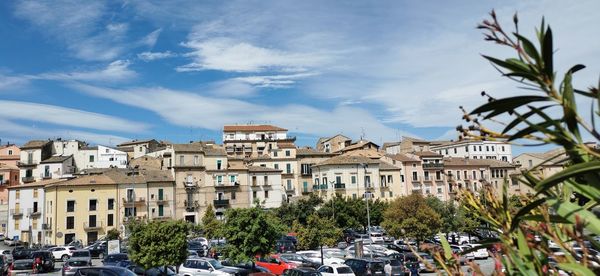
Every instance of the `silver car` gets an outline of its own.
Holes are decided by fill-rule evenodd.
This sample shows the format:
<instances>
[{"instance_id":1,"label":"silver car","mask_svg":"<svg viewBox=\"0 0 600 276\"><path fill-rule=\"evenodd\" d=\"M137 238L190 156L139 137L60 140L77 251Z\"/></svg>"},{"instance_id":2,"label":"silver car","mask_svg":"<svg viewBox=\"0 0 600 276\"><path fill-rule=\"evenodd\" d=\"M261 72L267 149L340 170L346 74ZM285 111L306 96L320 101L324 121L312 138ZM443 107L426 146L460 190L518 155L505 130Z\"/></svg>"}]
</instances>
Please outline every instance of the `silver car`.
<instances>
[{"instance_id":1,"label":"silver car","mask_svg":"<svg viewBox=\"0 0 600 276\"><path fill-rule=\"evenodd\" d=\"M92 260L91 255L89 250L75 250L69 258L69 260L76 260L85 261L90 267L92 264Z\"/></svg>"},{"instance_id":2,"label":"silver car","mask_svg":"<svg viewBox=\"0 0 600 276\"><path fill-rule=\"evenodd\" d=\"M15 260L11 266L10 270L9 271L9 276L13 276L30 275L34 273L34 260L32 259L22 259L20 260Z\"/></svg>"},{"instance_id":3,"label":"silver car","mask_svg":"<svg viewBox=\"0 0 600 276\"><path fill-rule=\"evenodd\" d=\"M61 269L62 276L73 275L76 273L77 269L81 267L86 267L90 265L84 260L67 260L63 265Z\"/></svg>"}]
</instances>

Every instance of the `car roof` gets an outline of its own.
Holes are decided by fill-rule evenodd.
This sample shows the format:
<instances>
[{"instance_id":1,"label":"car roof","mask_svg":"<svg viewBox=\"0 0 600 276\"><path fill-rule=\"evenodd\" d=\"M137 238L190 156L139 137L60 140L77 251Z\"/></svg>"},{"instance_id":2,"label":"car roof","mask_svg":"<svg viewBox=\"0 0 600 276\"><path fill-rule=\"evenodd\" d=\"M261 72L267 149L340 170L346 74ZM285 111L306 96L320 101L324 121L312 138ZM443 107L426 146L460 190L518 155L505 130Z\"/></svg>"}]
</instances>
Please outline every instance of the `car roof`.
<instances>
[{"instance_id":1,"label":"car roof","mask_svg":"<svg viewBox=\"0 0 600 276\"><path fill-rule=\"evenodd\" d=\"M327 266L335 268L344 267L349 267L348 265L342 264L327 264L329 265L324 265L322 266Z\"/></svg>"},{"instance_id":2,"label":"car roof","mask_svg":"<svg viewBox=\"0 0 600 276\"><path fill-rule=\"evenodd\" d=\"M309 267L299 267L292 269L295 270L306 272L312 272L317 271L313 268Z\"/></svg>"},{"instance_id":3,"label":"car roof","mask_svg":"<svg viewBox=\"0 0 600 276\"><path fill-rule=\"evenodd\" d=\"M82 249L78 250L73 251L75 252L88 252L90 251L85 249Z\"/></svg>"}]
</instances>

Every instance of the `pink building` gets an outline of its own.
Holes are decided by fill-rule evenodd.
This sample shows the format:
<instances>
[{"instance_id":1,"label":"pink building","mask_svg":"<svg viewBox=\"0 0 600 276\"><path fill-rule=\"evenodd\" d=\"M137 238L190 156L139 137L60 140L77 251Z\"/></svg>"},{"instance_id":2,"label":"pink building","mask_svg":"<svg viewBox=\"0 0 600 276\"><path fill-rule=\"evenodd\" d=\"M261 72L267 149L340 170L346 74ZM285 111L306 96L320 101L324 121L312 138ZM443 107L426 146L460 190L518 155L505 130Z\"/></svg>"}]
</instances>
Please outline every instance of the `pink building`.
<instances>
[{"instance_id":1,"label":"pink building","mask_svg":"<svg viewBox=\"0 0 600 276\"><path fill-rule=\"evenodd\" d=\"M10 186L19 185L19 176L20 172L18 167L14 165L10 165L2 163L0 163L0 204L6 204L8 201L8 196L7 187Z\"/></svg>"},{"instance_id":2,"label":"pink building","mask_svg":"<svg viewBox=\"0 0 600 276\"><path fill-rule=\"evenodd\" d=\"M20 159L20 148L13 144L8 144L4 145L0 145L0 163L3 163L9 165L17 166L17 164Z\"/></svg>"}]
</instances>

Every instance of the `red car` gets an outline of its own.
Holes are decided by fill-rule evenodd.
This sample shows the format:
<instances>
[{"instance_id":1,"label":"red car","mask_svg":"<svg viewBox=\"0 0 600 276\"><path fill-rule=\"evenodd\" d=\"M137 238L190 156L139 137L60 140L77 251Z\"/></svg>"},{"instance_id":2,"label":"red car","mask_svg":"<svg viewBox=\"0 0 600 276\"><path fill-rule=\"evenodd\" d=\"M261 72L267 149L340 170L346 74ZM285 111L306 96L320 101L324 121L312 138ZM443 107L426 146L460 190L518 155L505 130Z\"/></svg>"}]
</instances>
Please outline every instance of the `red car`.
<instances>
[{"instance_id":1,"label":"red car","mask_svg":"<svg viewBox=\"0 0 600 276\"><path fill-rule=\"evenodd\" d=\"M257 259L256 264L263 267L267 269L272 273L278 275L282 275L286 270L296 268L297 266L296 264L292 263L287 263L282 259L281 259L279 255L269 255L271 256L261 257L257 257Z\"/></svg>"}]
</instances>

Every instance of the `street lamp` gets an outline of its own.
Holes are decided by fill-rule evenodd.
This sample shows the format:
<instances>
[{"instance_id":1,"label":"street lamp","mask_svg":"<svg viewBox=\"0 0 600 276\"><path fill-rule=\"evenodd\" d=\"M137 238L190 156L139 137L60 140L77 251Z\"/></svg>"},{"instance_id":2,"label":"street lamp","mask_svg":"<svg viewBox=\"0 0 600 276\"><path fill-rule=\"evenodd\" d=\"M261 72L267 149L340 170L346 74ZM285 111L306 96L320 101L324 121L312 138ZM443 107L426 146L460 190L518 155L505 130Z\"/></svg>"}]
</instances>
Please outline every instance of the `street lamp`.
<instances>
[{"instance_id":1,"label":"street lamp","mask_svg":"<svg viewBox=\"0 0 600 276\"><path fill-rule=\"evenodd\" d=\"M364 196L366 200L367 216L367 220L368 224L367 233L369 240L369 245L373 244L372 243L371 236L370 237L371 228L370 221L370 217L369 200L372 194L371 193L367 191L365 191L364 195ZM367 186L367 169L368 165L364 163L359 164L363 167L364 171L364 185L365 189L366 190ZM372 251L371 247L369 251L370 253L370 257L372 258Z\"/></svg>"}]
</instances>

